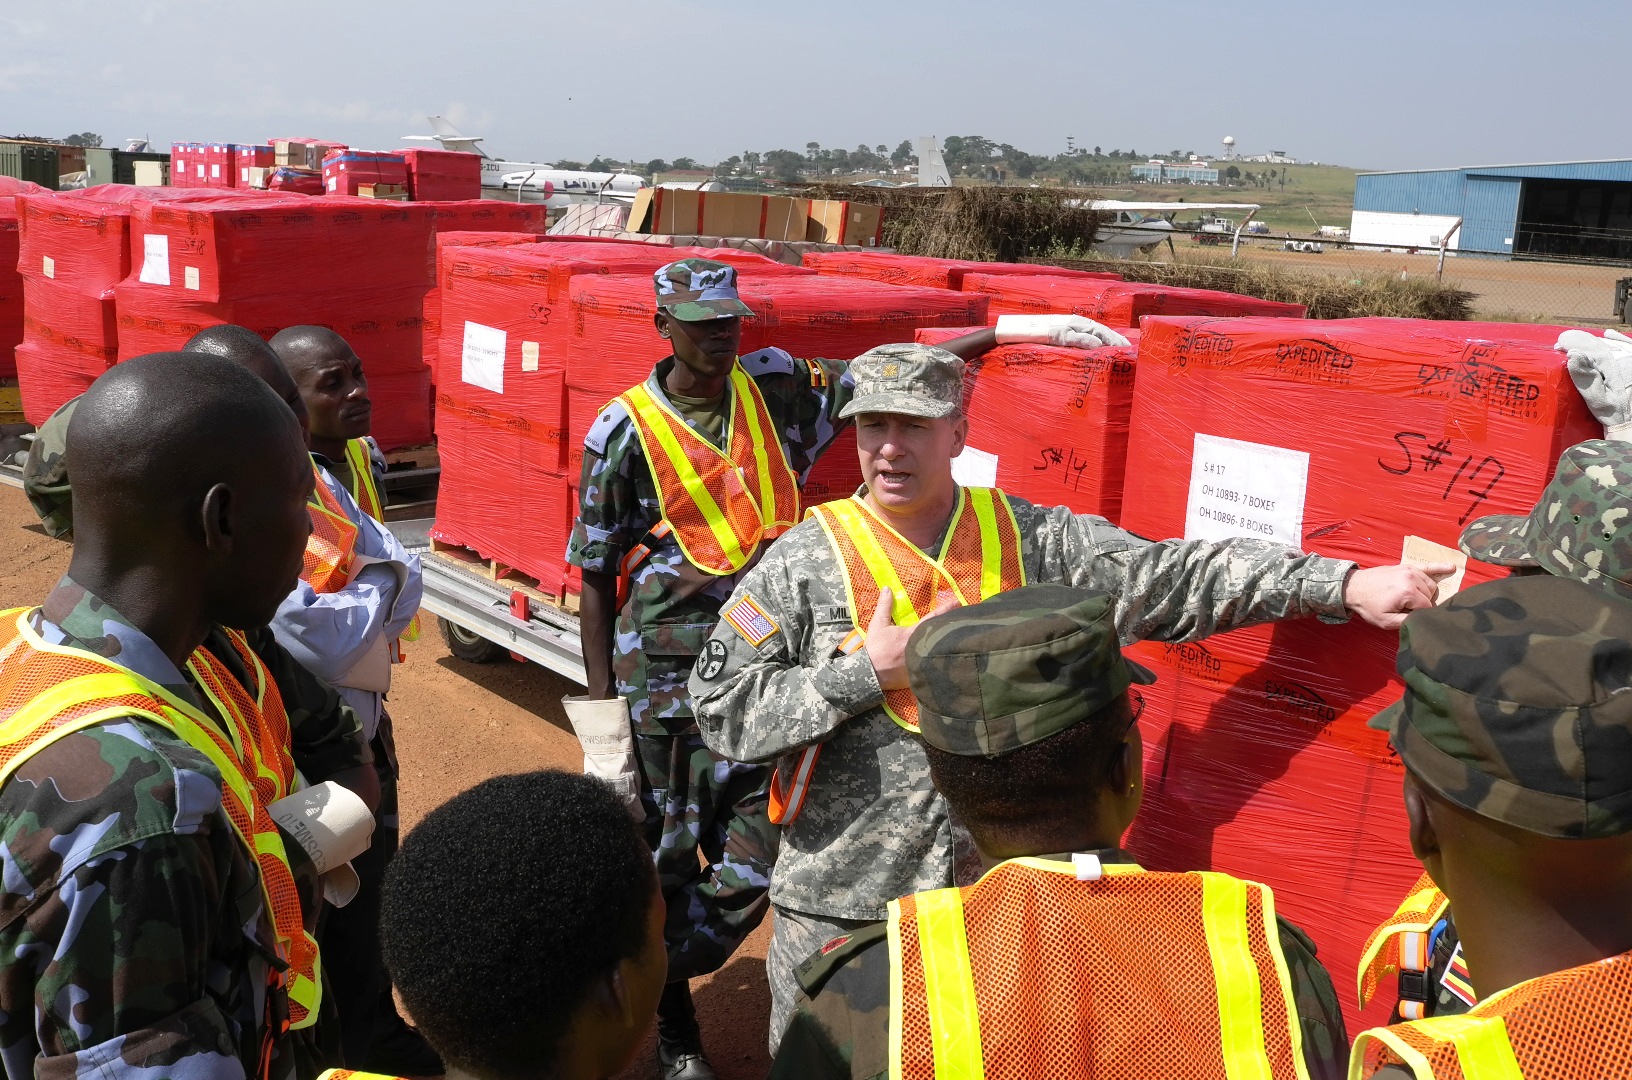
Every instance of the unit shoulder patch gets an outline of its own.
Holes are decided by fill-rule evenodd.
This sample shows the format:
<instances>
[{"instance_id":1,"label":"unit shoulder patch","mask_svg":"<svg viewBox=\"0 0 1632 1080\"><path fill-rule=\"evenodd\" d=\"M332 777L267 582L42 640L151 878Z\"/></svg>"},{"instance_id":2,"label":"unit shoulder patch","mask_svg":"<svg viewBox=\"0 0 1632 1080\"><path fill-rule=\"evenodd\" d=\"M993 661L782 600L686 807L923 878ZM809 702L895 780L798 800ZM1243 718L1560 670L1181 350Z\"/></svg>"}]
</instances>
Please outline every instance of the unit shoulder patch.
<instances>
[{"instance_id":1,"label":"unit shoulder patch","mask_svg":"<svg viewBox=\"0 0 1632 1080\"><path fill-rule=\"evenodd\" d=\"M705 680L713 680L724 670L728 657L728 651L724 643L717 639L710 639L706 643L697 663L695 670L698 677Z\"/></svg>"},{"instance_id":2,"label":"unit shoulder patch","mask_svg":"<svg viewBox=\"0 0 1632 1080\"><path fill-rule=\"evenodd\" d=\"M604 458L607 444L612 435L621 425L629 420L628 411L620 400L614 399L602 408L586 433L584 442L585 448Z\"/></svg>"},{"instance_id":3,"label":"unit shoulder patch","mask_svg":"<svg viewBox=\"0 0 1632 1080\"><path fill-rule=\"evenodd\" d=\"M756 649L780 630L779 626L751 596L745 595L722 610L721 617Z\"/></svg>"},{"instance_id":4,"label":"unit shoulder patch","mask_svg":"<svg viewBox=\"0 0 1632 1080\"><path fill-rule=\"evenodd\" d=\"M770 374L792 375L801 373L802 365L789 353L779 348L767 347L739 357L739 362L747 373L754 377Z\"/></svg>"}]
</instances>

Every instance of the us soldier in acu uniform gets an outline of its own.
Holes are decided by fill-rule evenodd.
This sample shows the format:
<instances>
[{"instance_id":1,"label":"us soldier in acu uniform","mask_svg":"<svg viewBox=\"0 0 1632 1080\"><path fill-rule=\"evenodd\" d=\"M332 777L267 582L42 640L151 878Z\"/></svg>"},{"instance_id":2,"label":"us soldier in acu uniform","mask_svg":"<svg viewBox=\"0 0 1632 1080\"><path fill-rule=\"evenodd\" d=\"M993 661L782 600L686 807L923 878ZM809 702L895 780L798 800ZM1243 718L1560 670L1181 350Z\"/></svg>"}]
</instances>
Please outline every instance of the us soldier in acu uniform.
<instances>
[{"instance_id":1,"label":"us soldier in acu uniform","mask_svg":"<svg viewBox=\"0 0 1632 1080\"><path fill-rule=\"evenodd\" d=\"M1492 515L1475 520L1464 531L1458 544L1470 558L1509 568L1515 577L1547 575L1576 579L1616 597L1632 601L1632 443L1593 439L1565 450L1552 480L1529 515ZM1395 1021L1464 1014L1477 1000L1448 899L1426 874L1414 884L1397 911L1368 939L1359 967L1359 999L1364 1007L1384 986L1396 994Z\"/></svg>"},{"instance_id":2,"label":"us soldier in acu uniform","mask_svg":"<svg viewBox=\"0 0 1632 1080\"><path fill-rule=\"evenodd\" d=\"M890 903L887 921L831 942L799 968L800 997L771 1074L777 1080L923 1080L955 1074L1001 1080L1073 1076L1341 1078L1347 1059L1347 1039L1333 986L1305 934L1276 916L1269 888L1218 873L1146 873L1118 846L1142 798L1140 701L1128 687L1155 677L1120 655L1113 598L1102 592L1039 584L923 621L908 640L907 665L932 779L976 844L986 874L972 887L924 892Z\"/></svg>"},{"instance_id":3,"label":"us soldier in acu uniform","mask_svg":"<svg viewBox=\"0 0 1632 1080\"><path fill-rule=\"evenodd\" d=\"M695 724L686 680L739 577L759 559L766 543L800 520L799 484L840 430L852 387L842 361L796 359L779 348L739 357L740 319L753 314L738 296L734 267L690 258L656 271L656 332L674 347L647 380L609 403L586 436L579 511L566 558L584 571L581 623L589 701L568 701L568 711L593 760L592 744L627 742L631 724L639 770L609 768L644 819L669 907L670 982L659 1009L659 1061L666 1077L712 1077L700 1044L686 980L716 970L763 917L777 835L765 812L768 769L729 761L705 746ZM1097 326L1078 316L1037 318L1036 339ZM997 343L992 330L960 337L946 347L973 357ZM699 846L712 865L698 870ZM618 597L621 578L628 586L627 600Z\"/></svg>"},{"instance_id":4,"label":"us soldier in acu uniform","mask_svg":"<svg viewBox=\"0 0 1632 1080\"><path fill-rule=\"evenodd\" d=\"M1407 687L1402 701L1376 716L1371 725L1385 730L1406 771L1404 795L1413 852L1453 907L1478 1003L1461 1016L1437 1016L1364 1032L1356 1042L1350 1076L1422 1080L1499 1078L1537 1080L1632 1076L1632 603L1577 581L1541 575L1498 581L1466 590L1442 607L1412 615L1402 632L1398 665Z\"/></svg>"},{"instance_id":5,"label":"us soldier in acu uniform","mask_svg":"<svg viewBox=\"0 0 1632 1080\"><path fill-rule=\"evenodd\" d=\"M793 1008L793 968L827 940L884 917L891 899L952 884L952 830L945 804L930 783L902 658L910 626L936 612L1026 584L1061 583L1104 590L1115 598L1115 621L1121 639L1188 640L1250 623L1312 615L1340 622L1352 611L1385 628L1398 625L1405 611L1430 604L1434 587L1428 574L1400 566L1368 569L1257 540L1147 542L1099 518L1030 504L991 488L959 488L950 464L965 446L961 359L923 344L874 348L851 364L857 394L845 412L856 417L865 491L849 500L819 505L740 581L694 672L691 685L700 728L710 750L735 761L779 762L771 803L784 828L771 894L777 920L767 966L773 997L772 1048Z\"/></svg>"}]
</instances>

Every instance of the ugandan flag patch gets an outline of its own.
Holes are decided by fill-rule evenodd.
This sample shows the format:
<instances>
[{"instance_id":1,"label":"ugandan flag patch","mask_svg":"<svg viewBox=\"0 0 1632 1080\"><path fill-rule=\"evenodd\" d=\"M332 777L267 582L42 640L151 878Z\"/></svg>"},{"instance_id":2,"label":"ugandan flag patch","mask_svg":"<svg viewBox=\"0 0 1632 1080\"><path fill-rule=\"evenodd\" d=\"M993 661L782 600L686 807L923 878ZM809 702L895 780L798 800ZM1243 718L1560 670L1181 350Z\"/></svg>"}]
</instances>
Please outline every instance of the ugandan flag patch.
<instances>
[{"instance_id":1,"label":"ugandan flag patch","mask_svg":"<svg viewBox=\"0 0 1632 1080\"><path fill-rule=\"evenodd\" d=\"M745 595L722 611L721 617L755 648L780 631L779 627L750 596Z\"/></svg>"}]
</instances>

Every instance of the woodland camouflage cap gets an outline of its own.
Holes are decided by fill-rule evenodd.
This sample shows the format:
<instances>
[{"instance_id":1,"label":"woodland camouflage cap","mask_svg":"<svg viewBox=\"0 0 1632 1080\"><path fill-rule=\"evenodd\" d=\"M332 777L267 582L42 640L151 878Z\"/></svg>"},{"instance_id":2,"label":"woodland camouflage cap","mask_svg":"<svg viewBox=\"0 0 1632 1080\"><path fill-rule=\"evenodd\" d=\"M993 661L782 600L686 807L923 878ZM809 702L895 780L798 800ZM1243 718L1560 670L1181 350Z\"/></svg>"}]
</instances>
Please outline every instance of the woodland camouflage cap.
<instances>
[{"instance_id":1,"label":"woodland camouflage cap","mask_svg":"<svg viewBox=\"0 0 1632 1080\"><path fill-rule=\"evenodd\" d=\"M1442 606L1414 612L1403 626L1397 664L1407 689L1402 700L1372 718L1371 727L1390 731L1393 746L1408 769L1442 797L1481 815L1534 833L1557 838L1603 838L1632 832L1632 603L1575 580L1544 575L1500 580L1466 590Z\"/></svg>"},{"instance_id":2,"label":"woodland camouflage cap","mask_svg":"<svg viewBox=\"0 0 1632 1080\"><path fill-rule=\"evenodd\" d=\"M672 316L682 321L706 321L728 317L751 317L755 313L741 301L737 289L737 271L732 265L705 259L694 258L676 261L660 268L653 274L657 305Z\"/></svg>"},{"instance_id":3,"label":"woodland camouflage cap","mask_svg":"<svg viewBox=\"0 0 1632 1080\"><path fill-rule=\"evenodd\" d=\"M1116 626L1114 597L1102 592L1057 585L1036 585L1004 592L974 605L958 608L920 623L908 640L906 660L911 688L918 700L921 735L927 744L957 755L995 757L1043 740L1084 720L1125 693L1130 683L1146 684L1156 681L1153 672L1122 657Z\"/></svg>"},{"instance_id":4,"label":"woodland camouflage cap","mask_svg":"<svg viewBox=\"0 0 1632 1080\"><path fill-rule=\"evenodd\" d=\"M855 384L854 396L840 413L841 419L869 413L889 413L935 418L950 416L962 406L964 361L956 355L943 349L923 344L902 343L878 346L855 358L849 366L849 373Z\"/></svg>"},{"instance_id":5,"label":"woodland camouflage cap","mask_svg":"<svg viewBox=\"0 0 1632 1080\"><path fill-rule=\"evenodd\" d=\"M1632 443L1593 439L1565 450L1554 477L1529 515L1490 515L1473 521L1462 534L1458 544L1470 557L1498 565L1542 568L1555 575L1574 578L1632 599Z\"/></svg>"}]
</instances>

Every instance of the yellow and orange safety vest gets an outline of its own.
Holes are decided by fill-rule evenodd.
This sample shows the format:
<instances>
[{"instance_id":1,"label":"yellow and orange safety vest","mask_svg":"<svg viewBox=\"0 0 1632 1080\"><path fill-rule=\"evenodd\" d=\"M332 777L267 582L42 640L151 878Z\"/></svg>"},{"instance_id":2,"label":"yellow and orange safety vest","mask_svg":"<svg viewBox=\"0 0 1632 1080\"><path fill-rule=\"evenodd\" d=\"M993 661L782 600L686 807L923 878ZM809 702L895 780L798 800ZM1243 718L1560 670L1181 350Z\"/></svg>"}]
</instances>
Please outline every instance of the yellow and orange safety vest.
<instances>
[{"instance_id":1,"label":"yellow and orange safety vest","mask_svg":"<svg viewBox=\"0 0 1632 1080\"><path fill-rule=\"evenodd\" d=\"M1031 1080L1084 1080L1107 1076L1307 1080L1300 1024L1270 888L1217 873L1156 873L1079 855L1073 863L1024 857L1000 864L973 886L922 892L890 903L886 937L891 961L888 1042L891 1080Z\"/></svg>"},{"instance_id":2,"label":"yellow and orange safety vest","mask_svg":"<svg viewBox=\"0 0 1632 1080\"><path fill-rule=\"evenodd\" d=\"M1358 998L1362 1007L1368 1006L1385 977L1397 972L1402 985L1397 1005L1399 1015L1408 1020L1423 1019L1430 991L1426 982L1432 965L1431 936L1434 927L1449 911L1449 901L1427 874L1422 874L1394 914L1372 932L1363 949L1358 970Z\"/></svg>"},{"instance_id":3,"label":"yellow and orange safety vest","mask_svg":"<svg viewBox=\"0 0 1632 1080\"><path fill-rule=\"evenodd\" d=\"M662 514L687 560L699 569L718 577L738 573L751 562L761 544L782 534L799 520L800 495L776 426L753 379L737 363L729 375L730 410L724 451L712 445L643 382L617 397L629 413L657 488Z\"/></svg>"},{"instance_id":4,"label":"yellow and orange safety vest","mask_svg":"<svg viewBox=\"0 0 1632 1080\"><path fill-rule=\"evenodd\" d=\"M1349 1073L1351 1080L1362 1080L1388 1065L1402 1066L1420 1080L1577 1080L1588 1077L1623 1077L1632 1075L1632 1014L1626 1007L1632 995L1632 952L1534 979L1489 996L1463 1015L1434 1017L1363 1031L1354 1044Z\"/></svg>"},{"instance_id":5,"label":"yellow and orange safety vest","mask_svg":"<svg viewBox=\"0 0 1632 1080\"><path fill-rule=\"evenodd\" d=\"M317 943L306 931L302 907L281 834L265 808L293 791L297 779L290 753L287 715L275 682L238 632L226 632L251 675L253 687L247 689L208 650L198 649L186 665L201 693L207 697L228 728L147 678L87 651L47 643L31 628L28 608L0 612L0 785L26 758L64 736L114 717L136 716L165 728L210 759L223 776L222 805L235 831L256 862L267 908L288 973L273 972L272 988L287 994L290 1029L315 1024L321 996L321 967Z\"/></svg>"},{"instance_id":6,"label":"yellow and orange safety vest","mask_svg":"<svg viewBox=\"0 0 1632 1080\"><path fill-rule=\"evenodd\" d=\"M859 496L811 507L809 511L826 532L842 571L854 628L838 648L850 653L865 645L865 631L885 587L890 588L896 625L914 625L934 607L940 594L952 594L964 605L1025 585L1022 539L1010 505L1000 489L960 487L943 546L937 557L931 558L878 517ZM819 743L785 758L776 766L771 787L769 812L772 822L785 825L796 819L807 796L821 748ZM883 708L896 723L910 731L918 731L916 700L909 689L886 690Z\"/></svg>"},{"instance_id":7,"label":"yellow and orange safety vest","mask_svg":"<svg viewBox=\"0 0 1632 1080\"><path fill-rule=\"evenodd\" d=\"M342 506L328 486L323 470L314 460L312 464L316 484L307 505L312 529L307 541L301 577L319 594L337 593L350 581L359 527L346 515Z\"/></svg>"}]
</instances>

